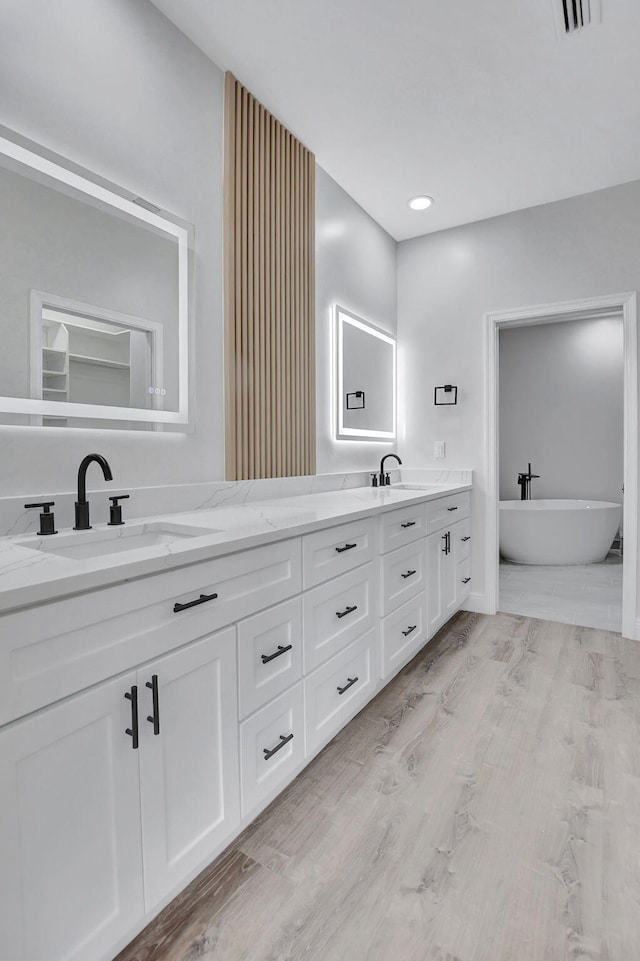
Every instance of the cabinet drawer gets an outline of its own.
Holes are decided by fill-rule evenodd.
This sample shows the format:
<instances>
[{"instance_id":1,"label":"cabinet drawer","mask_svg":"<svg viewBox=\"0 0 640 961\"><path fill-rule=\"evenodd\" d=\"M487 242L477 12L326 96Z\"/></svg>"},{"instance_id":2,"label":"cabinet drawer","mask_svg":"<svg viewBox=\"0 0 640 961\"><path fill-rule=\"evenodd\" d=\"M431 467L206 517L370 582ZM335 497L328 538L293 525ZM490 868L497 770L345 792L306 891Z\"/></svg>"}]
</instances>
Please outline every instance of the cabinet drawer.
<instances>
[{"instance_id":1,"label":"cabinet drawer","mask_svg":"<svg viewBox=\"0 0 640 961\"><path fill-rule=\"evenodd\" d=\"M470 528L470 518L467 518L451 527L450 535L452 543L451 547L457 560L460 561L470 556L471 541Z\"/></svg>"},{"instance_id":2,"label":"cabinet drawer","mask_svg":"<svg viewBox=\"0 0 640 961\"><path fill-rule=\"evenodd\" d=\"M293 539L134 580L119 585L2 616L0 620L0 724L9 721L99 681L212 632L236 620L300 592L300 539ZM174 605L189 605L203 595L218 595L210 600L174 611Z\"/></svg>"},{"instance_id":3,"label":"cabinet drawer","mask_svg":"<svg viewBox=\"0 0 640 961\"><path fill-rule=\"evenodd\" d=\"M342 574L373 559L375 547L374 523L372 519L365 519L315 532L303 537L303 579L305 589Z\"/></svg>"},{"instance_id":4,"label":"cabinet drawer","mask_svg":"<svg viewBox=\"0 0 640 961\"><path fill-rule=\"evenodd\" d=\"M390 677L422 647L427 639L426 608L426 595L422 593L382 620L381 629L381 673L383 678Z\"/></svg>"},{"instance_id":5,"label":"cabinet drawer","mask_svg":"<svg viewBox=\"0 0 640 961\"><path fill-rule=\"evenodd\" d=\"M427 524L427 534L432 533L456 522L470 515L470 496L468 491L457 494L437 499L426 504Z\"/></svg>"},{"instance_id":6,"label":"cabinet drawer","mask_svg":"<svg viewBox=\"0 0 640 961\"><path fill-rule=\"evenodd\" d=\"M300 682L240 724L240 758L242 811L243 817L275 795L292 777L305 758L304 731L303 687Z\"/></svg>"},{"instance_id":7,"label":"cabinet drawer","mask_svg":"<svg viewBox=\"0 0 640 961\"><path fill-rule=\"evenodd\" d=\"M388 512L382 515L379 522L379 547L380 553L386 553L416 540L425 535L426 529L426 517L425 504L419 504Z\"/></svg>"},{"instance_id":8,"label":"cabinet drawer","mask_svg":"<svg viewBox=\"0 0 640 961\"><path fill-rule=\"evenodd\" d=\"M291 686L302 677L303 652L301 599L297 597L244 620L238 624L238 657L239 713L241 719L252 713Z\"/></svg>"},{"instance_id":9,"label":"cabinet drawer","mask_svg":"<svg viewBox=\"0 0 640 961\"><path fill-rule=\"evenodd\" d=\"M377 607L374 564L370 563L303 594L304 647L304 668L306 674L337 653L375 624Z\"/></svg>"},{"instance_id":10,"label":"cabinet drawer","mask_svg":"<svg viewBox=\"0 0 640 961\"><path fill-rule=\"evenodd\" d=\"M404 547L381 558L382 575L380 612L383 617L390 613L410 598L423 591L425 587L426 553L425 540L423 539L414 544Z\"/></svg>"},{"instance_id":11,"label":"cabinet drawer","mask_svg":"<svg viewBox=\"0 0 640 961\"><path fill-rule=\"evenodd\" d=\"M378 651L378 632L374 628L318 669L305 679L306 744L308 755L312 754L337 733L351 717L355 715L374 694L379 676Z\"/></svg>"}]
</instances>

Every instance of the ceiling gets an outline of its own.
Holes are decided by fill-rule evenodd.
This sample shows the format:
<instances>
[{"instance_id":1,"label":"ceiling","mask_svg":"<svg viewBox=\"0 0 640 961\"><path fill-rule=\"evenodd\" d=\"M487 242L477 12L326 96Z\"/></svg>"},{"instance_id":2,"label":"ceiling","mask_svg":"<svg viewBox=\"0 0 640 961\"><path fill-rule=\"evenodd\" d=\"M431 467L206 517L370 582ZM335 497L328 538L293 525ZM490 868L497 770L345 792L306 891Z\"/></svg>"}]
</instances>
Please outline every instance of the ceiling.
<instances>
[{"instance_id":1,"label":"ceiling","mask_svg":"<svg viewBox=\"0 0 640 961\"><path fill-rule=\"evenodd\" d=\"M602 0L602 21L568 37L557 35L553 0L152 0L157 6L223 70L229 70L316 155L317 162L397 240L592 191L640 178L640 3L636 0ZM408 198L425 192L436 201L428 211L414 212L407 207Z\"/></svg>"}]
</instances>

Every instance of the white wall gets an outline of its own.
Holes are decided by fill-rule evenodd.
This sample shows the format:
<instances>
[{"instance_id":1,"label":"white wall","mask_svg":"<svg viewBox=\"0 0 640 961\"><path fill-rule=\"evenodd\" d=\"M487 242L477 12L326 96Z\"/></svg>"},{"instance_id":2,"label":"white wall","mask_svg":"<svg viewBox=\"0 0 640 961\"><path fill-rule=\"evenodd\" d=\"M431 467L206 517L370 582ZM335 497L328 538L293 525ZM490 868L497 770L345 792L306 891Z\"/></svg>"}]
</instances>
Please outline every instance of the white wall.
<instances>
[{"instance_id":1,"label":"white wall","mask_svg":"<svg viewBox=\"0 0 640 961\"><path fill-rule=\"evenodd\" d=\"M4 0L0 7L0 123L147 199L195 225L197 372L196 432L187 435L0 427L0 446L3 464L0 494L39 494L72 489L81 456L96 448L110 460L118 487L216 480L224 477L222 353L222 191L223 73L146 0L28 0ZM376 467L380 454L390 446L334 442L330 419L331 391L330 304L337 302L393 333L396 326L396 242L318 167L317 174L317 347L318 473Z\"/></svg>"},{"instance_id":2,"label":"white wall","mask_svg":"<svg viewBox=\"0 0 640 961\"><path fill-rule=\"evenodd\" d=\"M397 287L396 282L396 243L322 168L316 167L316 230L317 462L318 473L360 470L377 470L382 454L397 449L397 445L365 442L336 441L332 386L334 363L332 348L333 307L336 303L391 334L396 334Z\"/></svg>"},{"instance_id":3,"label":"white wall","mask_svg":"<svg viewBox=\"0 0 640 961\"><path fill-rule=\"evenodd\" d=\"M198 359L196 432L192 434L70 430L0 427L0 496L15 493L37 495L72 489L81 456L96 449L109 459L118 488L223 478L222 290L221 241L223 73L146 0L28 0L4 0L0 6L0 123L92 170L195 225L195 291ZM99 472L88 482L100 486Z\"/></svg>"},{"instance_id":4,"label":"white wall","mask_svg":"<svg viewBox=\"0 0 640 961\"><path fill-rule=\"evenodd\" d=\"M484 535L487 473L485 424L485 312L640 289L640 182L633 183L445 231L401 243L398 250L398 323L400 347L400 386L404 432L403 449L411 466L469 468L474 469L473 512L474 561L473 578L474 594L484 595ZM450 408L433 407L433 387L449 382L459 385L459 406ZM435 462L432 449L434 439L447 441L447 459Z\"/></svg>"},{"instance_id":5,"label":"white wall","mask_svg":"<svg viewBox=\"0 0 640 961\"><path fill-rule=\"evenodd\" d=\"M624 437L623 432L623 326L620 318L592 319L501 329L499 336L499 403L500 499L517 499L521 496L516 476L532 461L532 472L541 476L532 482L532 497L537 498L581 498L622 502Z\"/></svg>"}]
</instances>

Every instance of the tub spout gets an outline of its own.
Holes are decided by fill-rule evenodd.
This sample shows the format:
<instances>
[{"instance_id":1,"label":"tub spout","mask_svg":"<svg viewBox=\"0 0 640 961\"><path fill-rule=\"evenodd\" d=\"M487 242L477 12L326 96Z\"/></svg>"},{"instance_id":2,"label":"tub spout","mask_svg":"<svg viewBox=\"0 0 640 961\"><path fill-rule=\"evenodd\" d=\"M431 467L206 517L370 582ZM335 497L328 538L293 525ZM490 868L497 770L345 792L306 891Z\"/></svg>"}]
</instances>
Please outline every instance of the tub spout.
<instances>
[{"instance_id":1,"label":"tub spout","mask_svg":"<svg viewBox=\"0 0 640 961\"><path fill-rule=\"evenodd\" d=\"M518 481L517 481L521 488L521 500L531 500L531 479L538 479L541 475L534 475L531 471L531 463L529 462L527 473L521 472L518 475Z\"/></svg>"}]
</instances>

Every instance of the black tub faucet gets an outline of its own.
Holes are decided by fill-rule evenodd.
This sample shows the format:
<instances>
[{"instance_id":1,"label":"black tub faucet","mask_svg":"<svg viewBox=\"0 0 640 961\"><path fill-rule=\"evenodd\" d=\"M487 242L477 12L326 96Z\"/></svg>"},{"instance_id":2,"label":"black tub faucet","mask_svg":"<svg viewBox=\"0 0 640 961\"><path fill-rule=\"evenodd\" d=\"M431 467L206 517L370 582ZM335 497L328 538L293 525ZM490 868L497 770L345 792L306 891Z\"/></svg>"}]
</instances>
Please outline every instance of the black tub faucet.
<instances>
[{"instance_id":1,"label":"black tub faucet","mask_svg":"<svg viewBox=\"0 0 640 961\"><path fill-rule=\"evenodd\" d=\"M93 453L84 457L79 467L78 474L77 499L75 503L75 521L74 530L87 530L91 528L89 520L89 505L86 495L86 474L88 466L94 461L101 467L105 481L111 481L113 478L110 467L106 459L100 454Z\"/></svg>"},{"instance_id":2,"label":"black tub faucet","mask_svg":"<svg viewBox=\"0 0 640 961\"><path fill-rule=\"evenodd\" d=\"M372 486L390 486L390 477L388 472L385 472L384 464L387 458L391 457L397 460L398 464L401 465L402 461L398 455L394 453L386 454L381 460L380 465L380 470L378 475L372 474Z\"/></svg>"},{"instance_id":3,"label":"black tub faucet","mask_svg":"<svg viewBox=\"0 0 640 961\"><path fill-rule=\"evenodd\" d=\"M531 479L538 479L541 475L534 475L531 471L531 464L529 461L527 473L521 472L519 473L517 482L521 488L521 500L526 500L531 499Z\"/></svg>"}]
</instances>

